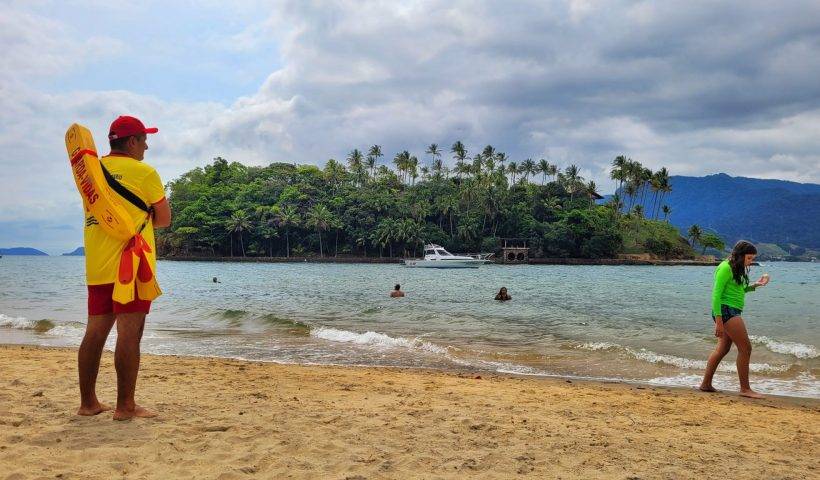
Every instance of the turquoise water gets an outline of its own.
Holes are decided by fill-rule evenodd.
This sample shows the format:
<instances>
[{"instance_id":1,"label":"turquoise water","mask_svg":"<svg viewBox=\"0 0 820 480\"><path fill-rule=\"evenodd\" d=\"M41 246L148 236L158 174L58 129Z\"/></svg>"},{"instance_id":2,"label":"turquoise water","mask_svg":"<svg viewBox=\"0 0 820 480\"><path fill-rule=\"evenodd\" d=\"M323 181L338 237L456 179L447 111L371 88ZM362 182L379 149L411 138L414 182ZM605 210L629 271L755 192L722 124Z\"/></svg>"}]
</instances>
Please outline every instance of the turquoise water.
<instances>
[{"instance_id":1,"label":"turquoise water","mask_svg":"<svg viewBox=\"0 0 820 480\"><path fill-rule=\"evenodd\" d=\"M381 365L434 368L464 368L532 375L602 378L670 385L697 385L708 355L715 343L709 310L713 267L557 266L489 266L466 270L411 269L396 265L203 263L162 261L159 265L160 282L166 293L156 301L146 327L143 351L160 354L206 355L294 363ZM744 317L753 340L752 379L754 388L771 393L820 398L820 330L820 264L773 263L753 268L752 276L770 273L771 285L747 296ZM82 257L7 257L0 259L0 342L76 346L82 337L87 312ZM719 388L737 389L733 352L722 364L715 382ZM494 302L493 297L500 286L506 286L514 299L508 303ZM408 293L404 299L390 299L387 294L396 282Z\"/></svg>"}]
</instances>

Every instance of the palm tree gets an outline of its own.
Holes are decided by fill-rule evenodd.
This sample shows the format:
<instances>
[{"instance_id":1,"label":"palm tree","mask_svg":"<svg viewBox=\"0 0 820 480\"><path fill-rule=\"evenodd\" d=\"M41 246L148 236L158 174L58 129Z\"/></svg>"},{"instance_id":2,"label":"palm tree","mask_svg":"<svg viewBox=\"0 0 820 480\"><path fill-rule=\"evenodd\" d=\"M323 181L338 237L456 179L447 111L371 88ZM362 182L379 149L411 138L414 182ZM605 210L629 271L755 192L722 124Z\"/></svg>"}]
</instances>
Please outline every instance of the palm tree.
<instances>
[{"instance_id":1,"label":"palm tree","mask_svg":"<svg viewBox=\"0 0 820 480\"><path fill-rule=\"evenodd\" d=\"M371 176L375 176L375 168L378 162L378 159L383 156L380 145L372 145L368 152L368 166L371 170ZM372 162L370 160L372 157Z\"/></svg>"},{"instance_id":2,"label":"palm tree","mask_svg":"<svg viewBox=\"0 0 820 480\"><path fill-rule=\"evenodd\" d=\"M334 159L332 158L327 161L324 171L325 177L329 182L333 190L336 190L341 182L346 176L346 171L344 166Z\"/></svg>"},{"instance_id":3,"label":"palm tree","mask_svg":"<svg viewBox=\"0 0 820 480\"><path fill-rule=\"evenodd\" d=\"M590 200L594 205L594 200L598 194L597 190L597 186L594 181L590 180L585 186L585 190L590 199Z\"/></svg>"},{"instance_id":4,"label":"palm tree","mask_svg":"<svg viewBox=\"0 0 820 480\"><path fill-rule=\"evenodd\" d=\"M362 152L358 149L354 149L348 154L347 159L348 164L351 170L358 166L362 164L363 158Z\"/></svg>"},{"instance_id":5,"label":"palm tree","mask_svg":"<svg viewBox=\"0 0 820 480\"><path fill-rule=\"evenodd\" d=\"M464 170L464 164L466 160L467 156L467 151L465 147L461 141L456 141L451 148L451 152L454 154L453 157L456 161L456 170L458 173L460 178L461 174Z\"/></svg>"},{"instance_id":6,"label":"palm tree","mask_svg":"<svg viewBox=\"0 0 820 480\"><path fill-rule=\"evenodd\" d=\"M669 171L663 166L656 174L659 183L658 189L660 193L660 197L658 203L659 207L663 201L665 195L673 190L670 182Z\"/></svg>"},{"instance_id":7,"label":"palm tree","mask_svg":"<svg viewBox=\"0 0 820 480\"><path fill-rule=\"evenodd\" d=\"M272 256L272 248L273 238L278 238L279 235L277 230L279 219L280 208L276 205L272 206L267 206L261 205L256 207L256 212L259 217L260 234L264 239L268 240L268 248L269 256Z\"/></svg>"},{"instance_id":8,"label":"palm tree","mask_svg":"<svg viewBox=\"0 0 820 480\"><path fill-rule=\"evenodd\" d=\"M412 184L413 186L417 177L418 179L418 160L416 156L412 156L408 159L407 166L408 173L412 180Z\"/></svg>"},{"instance_id":9,"label":"palm tree","mask_svg":"<svg viewBox=\"0 0 820 480\"><path fill-rule=\"evenodd\" d=\"M537 171L542 173L542 185L546 184L546 177L549 173L550 169L550 164L546 159L540 158L538 164Z\"/></svg>"},{"instance_id":10,"label":"palm tree","mask_svg":"<svg viewBox=\"0 0 820 480\"><path fill-rule=\"evenodd\" d=\"M436 159L440 158L441 154L441 150L440 150L438 145L434 143L433 143L428 146L428 147L425 153L431 155L432 160L431 164L435 163Z\"/></svg>"},{"instance_id":11,"label":"palm tree","mask_svg":"<svg viewBox=\"0 0 820 480\"><path fill-rule=\"evenodd\" d=\"M320 252L320 257L323 257L323 253L322 232L329 229L332 225L333 221L333 215L327 207L321 204L315 204L308 212L306 223L308 227L315 228L319 236Z\"/></svg>"},{"instance_id":12,"label":"palm tree","mask_svg":"<svg viewBox=\"0 0 820 480\"><path fill-rule=\"evenodd\" d=\"M612 168L610 172L610 178L614 180L618 181L618 186L616 190L616 193L620 191L622 187L624 181L627 177L627 166L631 159L627 159L624 155L619 155L613 160L612 164Z\"/></svg>"},{"instance_id":13,"label":"palm tree","mask_svg":"<svg viewBox=\"0 0 820 480\"><path fill-rule=\"evenodd\" d=\"M530 175L536 172L536 164L531 158L527 158L522 164L522 170L525 176L525 182L527 182Z\"/></svg>"},{"instance_id":14,"label":"palm tree","mask_svg":"<svg viewBox=\"0 0 820 480\"><path fill-rule=\"evenodd\" d=\"M405 180L405 173L409 170L410 164L410 154L407 150L397 153L392 162L396 165L397 170L399 173L403 183Z\"/></svg>"},{"instance_id":15,"label":"palm tree","mask_svg":"<svg viewBox=\"0 0 820 480\"><path fill-rule=\"evenodd\" d=\"M694 248L695 244L700 242L704 232L700 228L696 223L689 228L688 232L688 236L692 243L692 247Z\"/></svg>"},{"instance_id":16,"label":"palm tree","mask_svg":"<svg viewBox=\"0 0 820 480\"><path fill-rule=\"evenodd\" d=\"M551 164L549 168L549 172L547 174L552 177L552 178L553 183L556 179L556 176L559 170L557 165L553 164Z\"/></svg>"},{"instance_id":17,"label":"palm tree","mask_svg":"<svg viewBox=\"0 0 820 480\"><path fill-rule=\"evenodd\" d=\"M289 232L291 227L297 227L301 222L301 218L298 213L296 207L292 205L287 205L279 211L278 220L280 227L285 228L286 244L286 255L289 259Z\"/></svg>"},{"instance_id":18,"label":"palm tree","mask_svg":"<svg viewBox=\"0 0 820 480\"><path fill-rule=\"evenodd\" d=\"M627 209L627 213L631 210L632 200L633 202L637 189L634 183L628 182L624 188L623 192L630 198L629 205Z\"/></svg>"},{"instance_id":19,"label":"palm tree","mask_svg":"<svg viewBox=\"0 0 820 480\"><path fill-rule=\"evenodd\" d=\"M662 211L664 215L664 220L668 223L669 223L669 219L668 218L671 213L671 208L667 205L663 205L662 210Z\"/></svg>"},{"instance_id":20,"label":"palm tree","mask_svg":"<svg viewBox=\"0 0 820 480\"><path fill-rule=\"evenodd\" d=\"M507 155L503 152L498 152L496 155L496 160L500 165L502 169L505 168L505 162L508 160Z\"/></svg>"},{"instance_id":21,"label":"palm tree","mask_svg":"<svg viewBox=\"0 0 820 480\"><path fill-rule=\"evenodd\" d=\"M481 153L482 158L485 159L493 159L494 161L496 154L496 149L492 146L487 144Z\"/></svg>"},{"instance_id":22,"label":"palm tree","mask_svg":"<svg viewBox=\"0 0 820 480\"><path fill-rule=\"evenodd\" d=\"M362 152L358 149L353 149L348 155L346 159L348 163L350 171L354 176L355 184L360 186L364 183L364 179L366 175L365 171L365 167L363 162L364 158Z\"/></svg>"},{"instance_id":23,"label":"palm tree","mask_svg":"<svg viewBox=\"0 0 820 480\"><path fill-rule=\"evenodd\" d=\"M620 194L616 191L610 199L608 204L614 211L617 217L619 216L622 208L623 208L623 204Z\"/></svg>"},{"instance_id":24,"label":"palm tree","mask_svg":"<svg viewBox=\"0 0 820 480\"><path fill-rule=\"evenodd\" d=\"M635 215L639 218L643 217L644 210L642 204L639 204L634 206L633 211Z\"/></svg>"},{"instance_id":25,"label":"palm tree","mask_svg":"<svg viewBox=\"0 0 820 480\"><path fill-rule=\"evenodd\" d=\"M584 179L579 174L579 169L576 165L572 164L566 168L564 174L565 176L566 188L569 192L571 196L571 200L575 199L574 198L574 193L579 190L579 185Z\"/></svg>"},{"instance_id":26,"label":"palm tree","mask_svg":"<svg viewBox=\"0 0 820 480\"><path fill-rule=\"evenodd\" d=\"M464 243L469 243L473 241L476 237L478 226L477 222L472 216L468 216L462 219L457 228L458 236Z\"/></svg>"},{"instance_id":27,"label":"palm tree","mask_svg":"<svg viewBox=\"0 0 820 480\"><path fill-rule=\"evenodd\" d=\"M518 166L516 162L510 162L507 167L507 171L511 174L511 184L515 184L515 182L516 176L519 170L518 171Z\"/></svg>"},{"instance_id":28,"label":"palm tree","mask_svg":"<svg viewBox=\"0 0 820 480\"><path fill-rule=\"evenodd\" d=\"M450 237L453 238L454 236L454 225L453 218L455 210L458 208L458 200L455 196L451 195L445 195L442 200L439 206L442 215L449 215L449 223Z\"/></svg>"},{"instance_id":29,"label":"palm tree","mask_svg":"<svg viewBox=\"0 0 820 480\"><path fill-rule=\"evenodd\" d=\"M238 232L240 241L242 254L243 258L245 255L243 237L243 232L251 229L252 225L250 220L247 215L243 210L238 210L233 213L227 224L227 228L231 235L231 256L233 256L233 234Z\"/></svg>"},{"instance_id":30,"label":"palm tree","mask_svg":"<svg viewBox=\"0 0 820 480\"><path fill-rule=\"evenodd\" d=\"M441 158L437 158L433 163L432 168L433 175L436 179L441 177L444 170L443 160L442 162Z\"/></svg>"}]
</instances>

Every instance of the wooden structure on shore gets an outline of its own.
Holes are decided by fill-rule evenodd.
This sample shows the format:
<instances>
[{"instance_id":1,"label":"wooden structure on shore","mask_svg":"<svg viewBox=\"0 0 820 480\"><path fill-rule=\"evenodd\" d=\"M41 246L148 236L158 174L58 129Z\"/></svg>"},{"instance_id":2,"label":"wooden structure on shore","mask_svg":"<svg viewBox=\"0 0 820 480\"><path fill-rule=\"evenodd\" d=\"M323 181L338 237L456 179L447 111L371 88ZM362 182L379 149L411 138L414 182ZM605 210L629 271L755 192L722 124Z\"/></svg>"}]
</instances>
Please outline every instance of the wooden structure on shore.
<instances>
[{"instance_id":1,"label":"wooden structure on shore","mask_svg":"<svg viewBox=\"0 0 820 480\"><path fill-rule=\"evenodd\" d=\"M529 264L529 249L526 244L526 239L506 238L503 240L502 253L499 259L502 264Z\"/></svg>"}]
</instances>

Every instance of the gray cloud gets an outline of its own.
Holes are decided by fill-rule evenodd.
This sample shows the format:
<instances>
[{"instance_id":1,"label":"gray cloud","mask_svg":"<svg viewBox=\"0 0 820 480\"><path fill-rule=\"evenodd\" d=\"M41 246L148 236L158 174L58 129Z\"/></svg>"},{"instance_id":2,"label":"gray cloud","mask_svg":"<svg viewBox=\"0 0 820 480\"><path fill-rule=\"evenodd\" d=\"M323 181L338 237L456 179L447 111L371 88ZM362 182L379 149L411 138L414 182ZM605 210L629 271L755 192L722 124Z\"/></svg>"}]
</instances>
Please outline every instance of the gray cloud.
<instances>
[{"instance_id":1,"label":"gray cloud","mask_svg":"<svg viewBox=\"0 0 820 480\"><path fill-rule=\"evenodd\" d=\"M256 92L229 103L188 102L121 91L80 91L47 93L36 88L36 79L65 69L60 50L82 51L98 60L109 54L98 46L118 39L84 39L54 18L41 18L25 12L5 13L3 25L47 22L54 33L46 39L20 28L0 37L5 50L17 52L3 60L5 74L0 74L0 146L7 156L0 160L0 221L68 218L80 211L62 151L62 132L71 121L85 121L99 137L115 115L129 112L161 127L147 156L167 180L218 155L253 165L281 161L323 164L328 157L343 158L349 150L381 143L388 159L405 147L422 158L425 145L434 142L447 146L460 139L474 152L489 143L516 160L545 157L562 166L574 163L606 190L613 187L606 174L612 157L624 153L655 169L666 165L673 174L723 173L820 183L820 55L820 8L816 2L642 2L614 1L426 2L312 2L290 1L256 4L258 21L224 39L212 37L209 45L227 50L250 51L276 38L280 60Z\"/></svg>"}]
</instances>

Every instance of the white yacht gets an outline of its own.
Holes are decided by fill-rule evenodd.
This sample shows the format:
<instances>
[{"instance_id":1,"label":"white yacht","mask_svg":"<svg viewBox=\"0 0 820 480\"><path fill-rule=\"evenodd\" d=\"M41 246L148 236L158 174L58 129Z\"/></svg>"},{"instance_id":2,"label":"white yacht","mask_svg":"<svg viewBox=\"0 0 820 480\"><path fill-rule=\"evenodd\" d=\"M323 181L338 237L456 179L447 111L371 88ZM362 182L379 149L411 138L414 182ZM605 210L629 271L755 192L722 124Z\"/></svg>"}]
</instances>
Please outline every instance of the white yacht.
<instances>
[{"instance_id":1,"label":"white yacht","mask_svg":"<svg viewBox=\"0 0 820 480\"><path fill-rule=\"evenodd\" d=\"M447 251L441 246L434 244L429 244L424 247L424 259L408 259L404 260L404 265L408 267L425 268L478 268L479 266L490 262L489 255L468 256L460 255L454 255Z\"/></svg>"}]
</instances>

